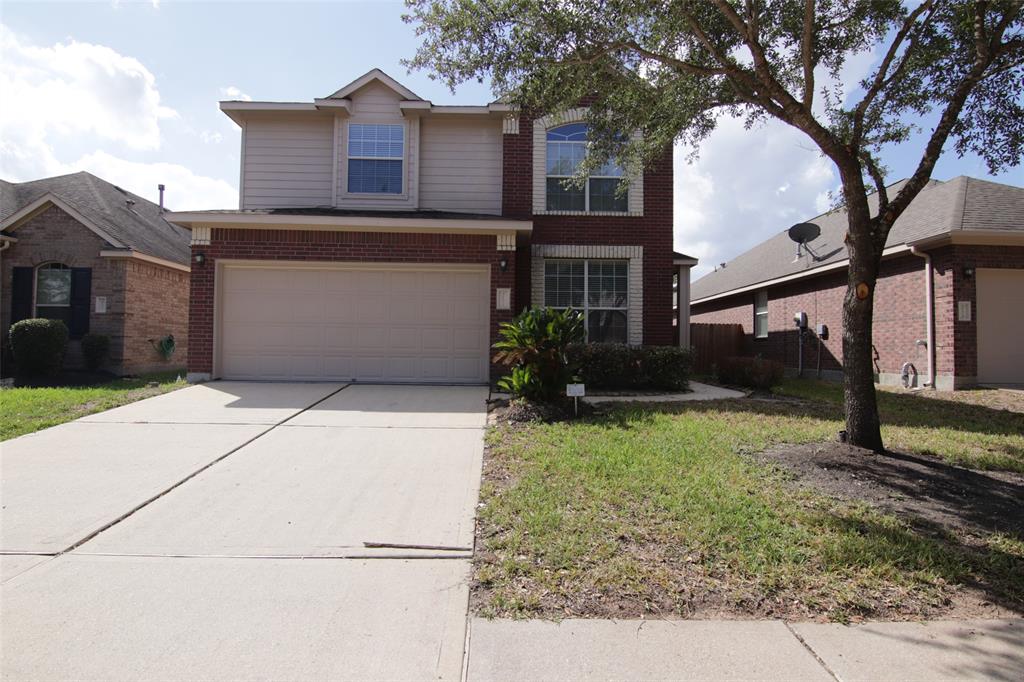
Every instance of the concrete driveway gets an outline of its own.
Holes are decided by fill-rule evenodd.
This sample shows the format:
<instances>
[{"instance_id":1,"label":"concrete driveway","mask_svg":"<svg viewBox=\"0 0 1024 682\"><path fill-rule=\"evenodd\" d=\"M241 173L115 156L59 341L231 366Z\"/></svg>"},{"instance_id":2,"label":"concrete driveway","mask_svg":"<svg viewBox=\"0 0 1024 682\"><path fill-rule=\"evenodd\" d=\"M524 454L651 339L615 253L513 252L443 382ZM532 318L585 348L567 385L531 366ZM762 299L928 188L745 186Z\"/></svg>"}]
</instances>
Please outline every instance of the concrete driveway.
<instances>
[{"instance_id":1,"label":"concrete driveway","mask_svg":"<svg viewBox=\"0 0 1024 682\"><path fill-rule=\"evenodd\" d=\"M461 676L474 516L482 456L487 388L216 382L149 399L5 443L2 454L0 543L3 586L0 625L3 679L388 678L457 678Z\"/></svg>"}]
</instances>

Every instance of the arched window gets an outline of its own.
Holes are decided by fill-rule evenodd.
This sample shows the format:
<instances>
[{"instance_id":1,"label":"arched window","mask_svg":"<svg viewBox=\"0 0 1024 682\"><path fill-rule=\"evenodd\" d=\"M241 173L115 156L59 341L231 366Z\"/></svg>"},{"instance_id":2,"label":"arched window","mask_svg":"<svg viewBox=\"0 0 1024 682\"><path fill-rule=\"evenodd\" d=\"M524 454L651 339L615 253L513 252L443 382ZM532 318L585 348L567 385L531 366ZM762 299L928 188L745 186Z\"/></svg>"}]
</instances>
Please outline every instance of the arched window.
<instances>
[{"instance_id":1,"label":"arched window","mask_svg":"<svg viewBox=\"0 0 1024 682\"><path fill-rule=\"evenodd\" d=\"M616 194L623 179L623 169L616 163L610 160L589 176L581 188L565 182L576 173L579 165L587 155L588 145L588 129L585 123L572 123L549 129L546 136L546 209L554 211L620 212L626 212L628 207L627 193Z\"/></svg>"},{"instance_id":2,"label":"arched window","mask_svg":"<svg viewBox=\"0 0 1024 682\"><path fill-rule=\"evenodd\" d=\"M71 318L71 300L72 270L62 263L50 262L37 266L35 276L35 289L34 312L35 317L61 320L70 326Z\"/></svg>"}]
</instances>

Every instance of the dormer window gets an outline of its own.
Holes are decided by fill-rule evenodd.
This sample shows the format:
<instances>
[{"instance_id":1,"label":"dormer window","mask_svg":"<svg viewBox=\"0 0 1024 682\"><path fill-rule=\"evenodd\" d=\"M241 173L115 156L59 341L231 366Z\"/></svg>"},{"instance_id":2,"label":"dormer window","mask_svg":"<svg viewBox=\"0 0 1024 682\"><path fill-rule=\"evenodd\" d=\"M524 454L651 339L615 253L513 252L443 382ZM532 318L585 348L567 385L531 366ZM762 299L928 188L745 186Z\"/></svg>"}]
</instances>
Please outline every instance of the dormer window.
<instances>
[{"instance_id":1,"label":"dormer window","mask_svg":"<svg viewBox=\"0 0 1024 682\"><path fill-rule=\"evenodd\" d=\"M404 126L400 124L361 124L351 123L348 127L348 193L384 194L401 194L403 189L404 139Z\"/></svg>"},{"instance_id":2,"label":"dormer window","mask_svg":"<svg viewBox=\"0 0 1024 682\"><path fill-rule=\"evenodd\" d=\"M572 123L549 129L546 135L546 209L550 211L607 212L625 212L629 209L627 192L617 193L623 178L623 169L613 161L609 161L589 176L581 188L566 181L574 176L581 162L585 159L588 149L588 129L585 123Z\"/></svg>"}]
</instances>

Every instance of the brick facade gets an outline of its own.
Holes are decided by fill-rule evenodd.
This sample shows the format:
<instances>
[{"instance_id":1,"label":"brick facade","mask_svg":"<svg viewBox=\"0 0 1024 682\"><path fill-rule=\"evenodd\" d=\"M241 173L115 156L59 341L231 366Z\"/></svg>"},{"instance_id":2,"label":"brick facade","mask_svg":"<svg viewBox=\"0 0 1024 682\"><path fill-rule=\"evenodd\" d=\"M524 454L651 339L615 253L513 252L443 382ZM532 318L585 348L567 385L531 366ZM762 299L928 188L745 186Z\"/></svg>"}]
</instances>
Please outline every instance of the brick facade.
<instances>
[{"instance_id":1,"label":"brick facade","mask_svg":"<svg viewBox=\"0 0 1024 682\"><path fill-rule=\"evenodd\" d=\"M112 248L101 238L59 207L51 206L18 226L13 234L18 240L2 253L3 296L0 302L0 322L5 343L10 324L13 267L35 267L43 263L56 262L75 268L91 268L89 332L110 337L110 354L103 368L116 374L134 374L184 366L187 342L188 274L182 271L133 259L100 257L100 251ZM181 346L171 361L162 361L147 339L173 333ZM79 341L71 340L65 356L65 368L76 369L84 367ZM96 313L95 297L106 297L106 313Z\"/></svg>"},{"instance_id":2,"label":"brick facade","mask_svg":"<svg viewBox=\"0 0 1024 682\"><path fill-rule=\"evenodd\" d=\"M768 287L768 338L753 338L754 290L691 306L691 323L736 323L744 326L744 353L780 360L791 370L799 365L798 338L792 316L799 311L807 312L809 326L828 325L831 338L821 343L821 367L825 376L837 376L842 369L842 305L846 289L846 271L842 270ZM956 388L972 385L977 374L977 342L976 315L966 322L956 320L957 301L971 301L972 310L977 310L974 278L965 276L964 267L1024 269L1024 247L958 245L942 247L930 252L934 269L933 288L935 312L936 380L939 388ZM876 353L875 370L883 383L897 383L904 362L913 362L923 382L928 360L926 347L916 342L927 339L925 307L925 260L917 256L905 255L884 260L876 287L874 302L873 344ZM818 340L811 337L804 342L804 374L813 376L817 368Z\"/></svg>"},{"instance_id":3,"label":"brick facade","mask_svg":"<svg viewBox=\"0 0 1024 682\"><path fill-rule=\"evenodd\" d=\"M670 345L674 343L672 316L673 176L673 161L670 149L643 174L643 216L563 215L531 214L533 202L533 119L525 115L520 117L518 135L505 134L503 145L503 209L509 217L532 216L533 228L530 237L521 237L517 246L517 291L521 308L544 302L531 300L531 246L535 244L617 246L639 246L643 248L643 344L648 345Z\"/></svg>"},{"instance_id":4,"label":"brick facade","mask_svg":"<svg viewBox=\"0 0 1024 682\"><path fill-rule=\"evenodd\" d=\"M519 235L514 250L499 250L496 235L421 233L212 228L209 244L193 245L193 256L203 254L205 263L192 266L188 369L194 379L214 374L215 281L218 260L234 260L483 264L491 266L491 340L496 342L498 326L531 302L531 249L533 245L560 245L627 246L642 250L642 318L642 339L645 344L673 344L672 301L672 237L673 185L671 149L643 175L643 216L559 215L533 215L534 149L532 118L523 115L518 121L518 132L506 132L502 139L502 218L533 220L531 235ZM512 311L495 309L497 288L512 289ZM491 366L492 379L504 373L504 368ZM498 263L506 259L508 268L502 273Z\"/></svg>"},{"instance_id":5,"label":"brick facade","mask_svg":"<svg viewBox=\"0 0 1024 682\"><path fill-rule=\"evenodd\" d=\"M134 260L125 262L125 292L127 303L124 321L123 362L123 373L137 374L181 367L186 364L188 343L189 273L155 264ZM175 337L176 349L171 358L164 360L156 350L152 342L169 334Z\"/></svg>"},{"instance_id":6,"label":"brick facade","mask_svg":"<svg viewBox=\"0 0 1024 682\"><path fill-rule=\"evenodd\" d=\"M204 264L193 264L191 275L192 303L189 314L189 343L188 366L190 374L209 374L213 372L214 344L214 282L217 260L263 260L286 261L436 263L456 264L485 264L490 266L491 282L490 336L496 342L498 325L511 319L511 311L496 310L496 289L512 288L512 309L516 310L515 271L515 251L498 251L495 235L457 235L451 234L318 231L213 229L209 245L193 245L193 255L203 253ZM506 272L501 272L500 261L504 257L507 262ZM492 366L492 378L504 372Z\"/></svg>"}]
</instances>

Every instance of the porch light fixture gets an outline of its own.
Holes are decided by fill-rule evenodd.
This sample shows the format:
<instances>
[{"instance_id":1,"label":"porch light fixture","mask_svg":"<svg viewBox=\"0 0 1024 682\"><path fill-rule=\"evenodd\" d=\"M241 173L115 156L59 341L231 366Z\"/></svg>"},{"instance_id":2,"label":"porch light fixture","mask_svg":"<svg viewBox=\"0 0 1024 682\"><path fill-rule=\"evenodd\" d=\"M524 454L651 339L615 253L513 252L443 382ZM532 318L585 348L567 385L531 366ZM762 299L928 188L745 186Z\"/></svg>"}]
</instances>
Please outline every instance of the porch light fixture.
<instances>
[{"instance_id":1,"label":"porch light fixture","mask_svg":"<svg viewBox=\"0 0 1024 682\"><path fill-rule=\"evenodd\" d=\"M972 264L968 264L963 267L963 275L965 279L973 279L975 274L975 268Z\"/></svg>"},{"instance_id":2,"label":"porch light fixture","mask_svg":"<svg viewBox=\"0 0 1024 682\"><path fill-rule=\"evenodd\" d=\"M200 252L195 254L194 258L194 262L198 265L202 265L205 261L205 257L204 253Z\"/></svg>"},{"instance_id":3,"label":"porch light fixture","mask_svg":"<svg viewBox=\"0 0 1024 682\"><path fill-rule=\"evenodd\" d=\"M499 261L499 268L501 272L506 272L508 267L508 262L507 258L503 256Z\"/></svg>"}]
</instances>

